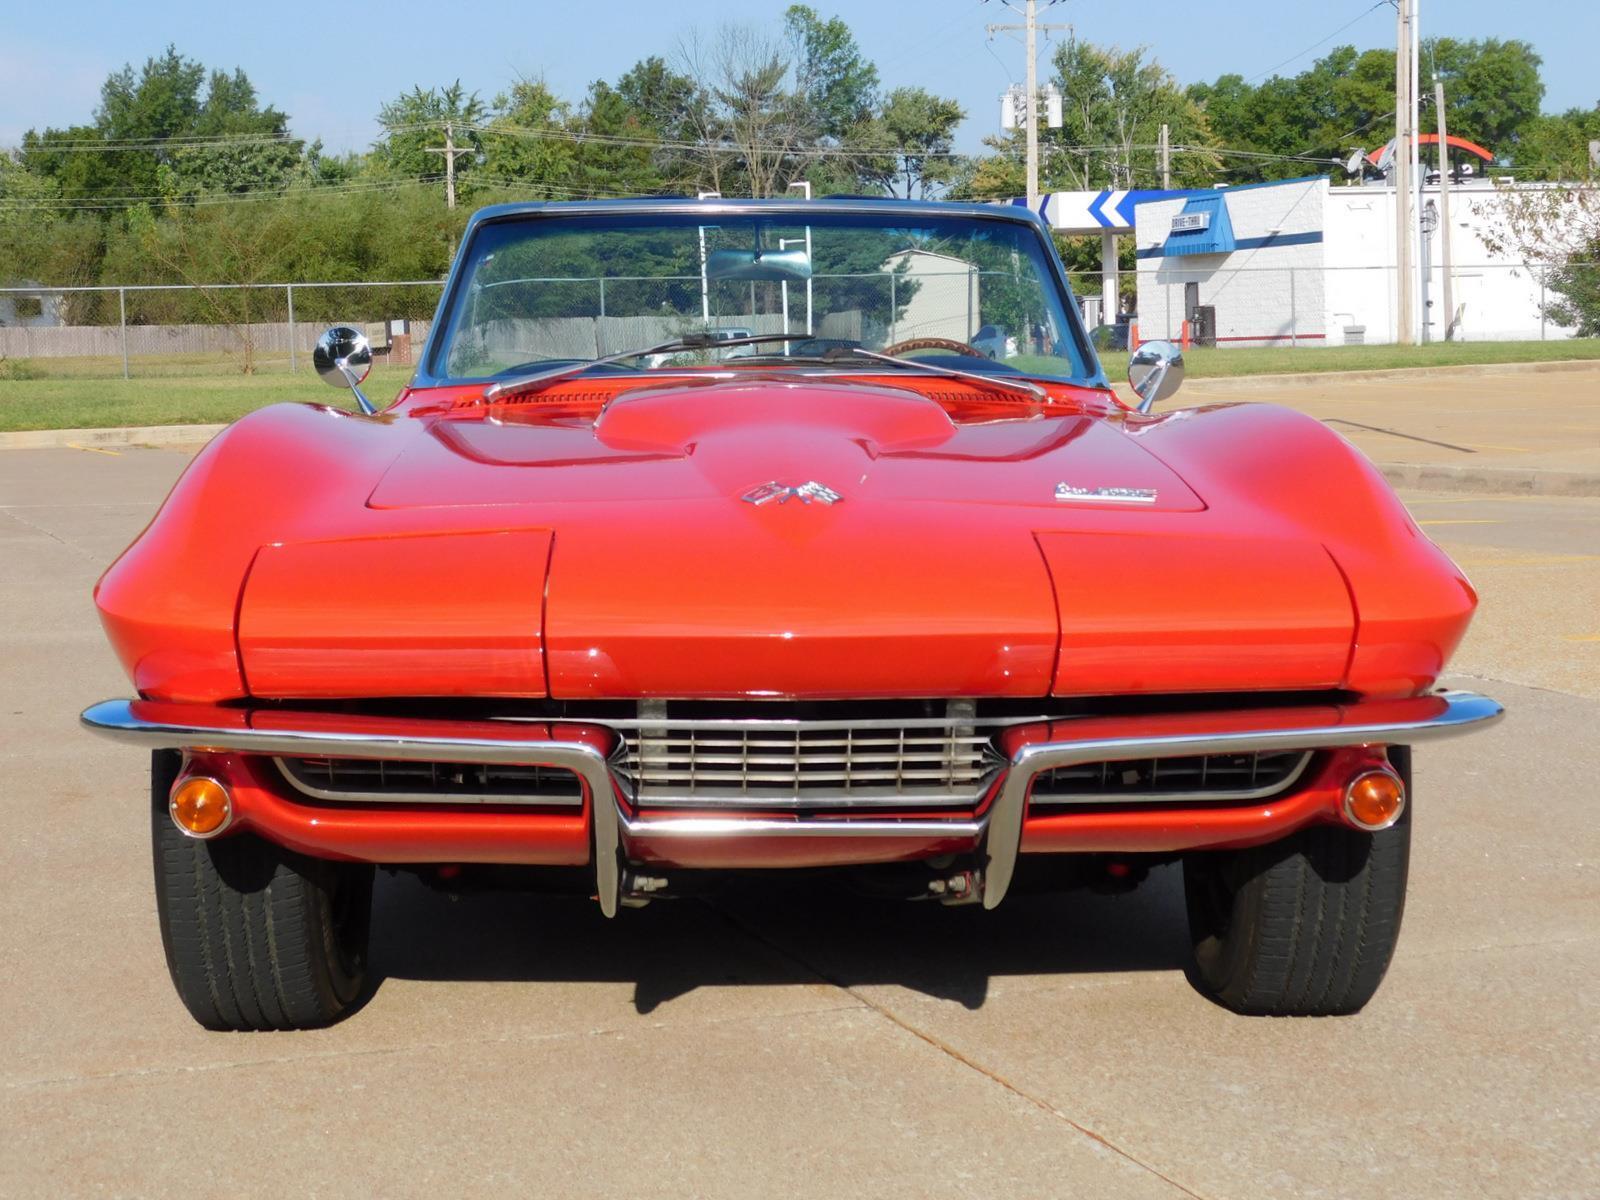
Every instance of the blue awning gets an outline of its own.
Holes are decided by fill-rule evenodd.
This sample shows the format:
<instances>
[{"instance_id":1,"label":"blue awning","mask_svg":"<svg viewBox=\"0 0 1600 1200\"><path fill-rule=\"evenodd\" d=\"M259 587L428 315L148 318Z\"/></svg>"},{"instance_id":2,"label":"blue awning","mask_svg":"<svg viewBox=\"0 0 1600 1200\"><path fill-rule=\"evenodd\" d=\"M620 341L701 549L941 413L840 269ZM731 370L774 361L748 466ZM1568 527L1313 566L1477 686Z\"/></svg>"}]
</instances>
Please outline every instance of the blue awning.
<instances>
[{"instance_id":1,"label":"blue awning","mask_svg":"<svg viewBox=\"0 0 1600 1200\"><path fill-rule=\"evenodd\" d=\"M1210 192L1188 196L1181 212L1173 218L1172 227L1163 247L1164 256L1176 256L1230 253L1237 247L1235 241L1224 193Z\"/></svg>"}]
</instances>

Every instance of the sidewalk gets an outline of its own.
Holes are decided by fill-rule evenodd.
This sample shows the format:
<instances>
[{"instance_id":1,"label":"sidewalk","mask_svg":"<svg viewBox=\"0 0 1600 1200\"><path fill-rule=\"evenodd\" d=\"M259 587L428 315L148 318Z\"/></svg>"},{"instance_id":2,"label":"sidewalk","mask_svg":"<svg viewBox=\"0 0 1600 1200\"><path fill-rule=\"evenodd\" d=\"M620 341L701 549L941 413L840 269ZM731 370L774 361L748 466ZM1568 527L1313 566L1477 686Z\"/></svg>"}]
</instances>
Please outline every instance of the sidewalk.
<instances>
[{"instance_id":1,"label":"sidewalk","mask_svg":"<svg viewBox=\"0 0 1600 1200\"><path fill-rule=\"evenodd\" d=\"M1600 367L1556 371L1486 367L1469 372L1383 373L1373 377L1327 375L1275 381L1260 378L1190 380L1174 398L1157 409L1230 401L1266 402L1284 405L1322 419L1366 453L1395 485L1459 491L1600 496Z\"/></svg>"}]
</instances>

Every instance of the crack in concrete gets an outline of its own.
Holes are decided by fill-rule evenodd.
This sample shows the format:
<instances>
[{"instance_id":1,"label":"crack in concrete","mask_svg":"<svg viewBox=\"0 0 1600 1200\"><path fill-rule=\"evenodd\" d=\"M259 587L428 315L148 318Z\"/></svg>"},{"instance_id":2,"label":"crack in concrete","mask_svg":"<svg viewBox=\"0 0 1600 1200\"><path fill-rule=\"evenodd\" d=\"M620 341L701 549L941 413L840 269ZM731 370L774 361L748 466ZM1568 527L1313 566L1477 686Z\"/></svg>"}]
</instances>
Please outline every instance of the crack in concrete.
<instances>
[{"instance_id":1,"label":"crack in concrete","mask_svg":"<svg viewBox=\"0 0 1600 1200\"><path fill-rule=\"evenodd\" d=\"M1001 1073L977 1061L949 1043L902 1017L892 1009L830 974L800 955L729 913L708 902L706 906L736 930L796 964L829 985L842 991L901 1030L997 1085L1032 1107L1059 1121L1111 1153L1153 1176L1194 1200L1205 1200L1203 1195L1191 1189L1104 1135L1076 1120L1056 1107L1043 1097L1030 1092Z\"/></svg>"},{"instance_id":2,"label":"crack in concrete","mask_svg":"<svg viewBox=\"0 0 1600 1200\"><path fill-rule=\"evenodd\" d=\"M97 557L90 552L58 535L52 531L21 516L10 506L0 507L1 513L24 528L52 540L77 555L95 562Z\"/></svg>"}]
</instances>

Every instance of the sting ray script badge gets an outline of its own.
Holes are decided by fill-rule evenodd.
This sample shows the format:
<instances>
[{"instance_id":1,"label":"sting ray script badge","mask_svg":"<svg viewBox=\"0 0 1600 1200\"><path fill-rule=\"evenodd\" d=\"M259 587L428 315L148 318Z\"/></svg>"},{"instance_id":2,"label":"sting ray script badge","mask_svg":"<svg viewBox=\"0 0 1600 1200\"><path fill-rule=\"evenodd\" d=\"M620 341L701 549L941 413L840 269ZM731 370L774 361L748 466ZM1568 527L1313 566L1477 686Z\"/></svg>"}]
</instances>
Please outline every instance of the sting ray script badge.
<instances>
[{"instance_id":1,"label":"sting ray script badge","mask_svg":"<svg viewBox=\"0 0 1600 1200\"><path fill-rule=\"evenodd\" d=\"M749 490L740 498L759 507L774 502L784 504L791 498L796 498L806 505L815 502L832 505L842 500L841 494L815 481L793 486L771 481Z\"/></svg>"},{"instance_id":2,"label":"sting ray script badge","mask_svg":"<svg viewBox=\"0 0 1600 1200\"><path fill-rule=\"evenodd\" d=\"M1107 502L1137 504L1153 504L1157 499L1157 489L1109 487L1086 488L1073 486L1063 481L1056 487L1055 498L1059 501Z\"/></svg>"}]
</instances>

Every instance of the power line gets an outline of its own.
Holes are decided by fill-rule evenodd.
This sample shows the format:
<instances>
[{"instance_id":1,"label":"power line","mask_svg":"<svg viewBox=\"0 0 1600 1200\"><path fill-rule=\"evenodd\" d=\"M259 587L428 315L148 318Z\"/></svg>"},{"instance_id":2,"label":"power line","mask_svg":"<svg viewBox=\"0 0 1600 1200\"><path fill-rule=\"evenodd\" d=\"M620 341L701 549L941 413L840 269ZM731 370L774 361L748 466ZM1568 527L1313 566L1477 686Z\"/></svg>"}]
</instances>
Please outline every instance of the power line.
<instances>
[{"instance_id":1,"label":"power line","mask_svg":"<svg viewBox=\"0 0 1600 1200\"><path fill-rule=\"evenodd\" d=\"M1272 75L1283 67L1327 43L1378 9L1389 5L1392 0L1378 0L1374 4L1364 10L1354 18L1325 36L1271 68L1245 81L1247 85Z\"/></svg>"}]
</instances>

